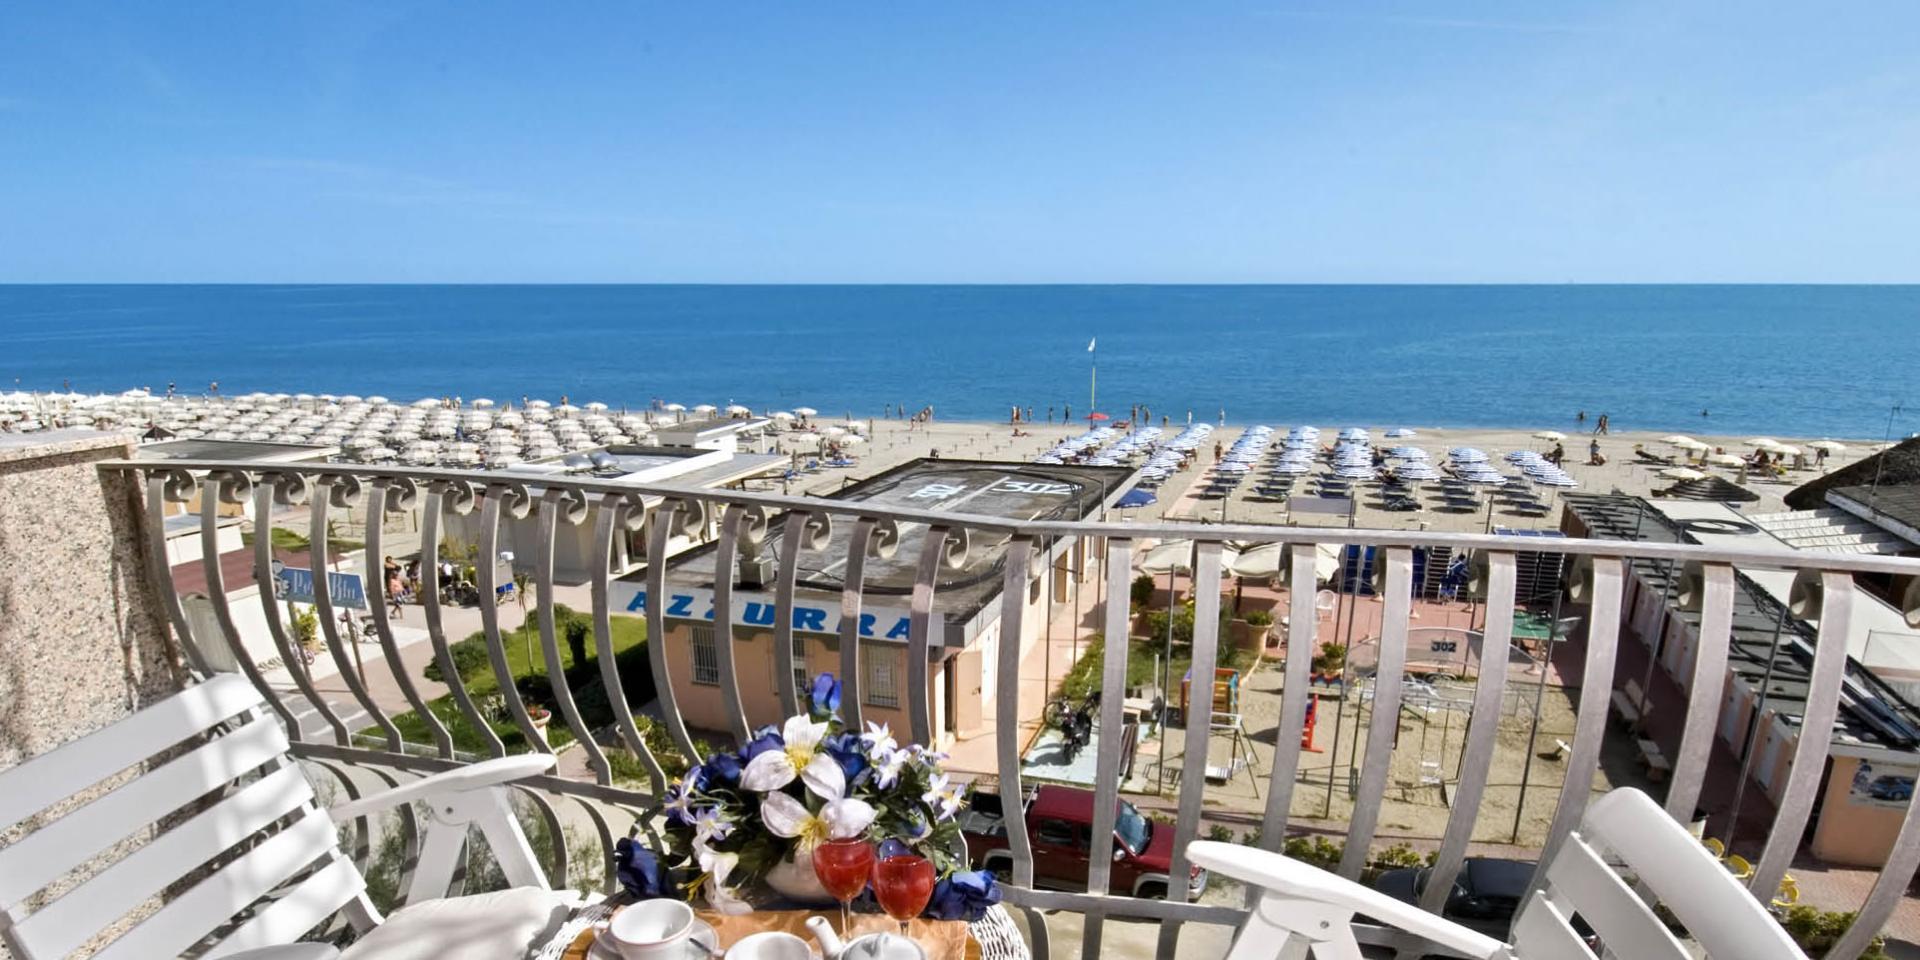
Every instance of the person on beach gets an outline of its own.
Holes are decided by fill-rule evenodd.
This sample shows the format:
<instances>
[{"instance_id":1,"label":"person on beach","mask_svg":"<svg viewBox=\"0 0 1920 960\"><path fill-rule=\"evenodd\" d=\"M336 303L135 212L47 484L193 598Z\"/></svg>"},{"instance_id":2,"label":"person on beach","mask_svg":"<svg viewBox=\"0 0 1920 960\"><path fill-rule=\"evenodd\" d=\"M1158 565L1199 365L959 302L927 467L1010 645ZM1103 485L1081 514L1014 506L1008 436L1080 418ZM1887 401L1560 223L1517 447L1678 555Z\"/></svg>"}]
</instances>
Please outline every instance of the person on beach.
<instances>
[{"instance_id":1,"label":"person on beach","mask_svg":"<svg viewBox=\"0 0 1920 960\"><path fill-rule=\"evenodd\" d=\"M1023 422L1029 423L1033 422L1033 407L1027 407L1025 413Z\"/></svg>"},{"instance_id":2,"label":"person on beach","mask_svg":"<svg viewBox=\"0 0 1920 960\"><path fill-rule=\"evenodd\" d=\"M1063 406L1063 422L1070 423L1072 419L1071 414L1071 409L1070 404Z\"/></svg>"},{"instance_id":3,"label":"person on beach","mask_svg":"<svg viewBox=\"0 0 1920 960\"><path fill-rule=\"evenodd\" d=\"M1557 467L1562 465L1565 457L1564 445L1556 443L1554 448L1547 454L1545 459Z\"/></svg>"},{"instance_id":4,"label":"person on beach","mask_svg":"<svg viewBox=\"0 0 1920 960\"><path fill-rule=\"evenodd\" d=\"M1600 448L1597 438L1590 440L1589 449L1590 456L1589 461L1589 465L1602 465L1606 462L1605 458L1601 455Z\"/></svg>"},{"instance_id":5,"label":"person on beach","mask_svg":"<svg viewBox=\"0 0 1920 960\"><path fill-rule=\"evenodd\" d=\"M1053 406L1048 406L1047 411L1048 415L1047 420L1048 423L1054 423L1055 409Z\"/></svg>"},{"instance_id":6,"label":"person on beach","mask_svg":"<svg viewBox=\"0 0 1920 960\"><path fill-rule=\"evenodd\" d=\"M1586 420L1586 414L1584 410L1577 411L1576 420L1577 423L1584 424Z\"/></svg>"}]
</instances>

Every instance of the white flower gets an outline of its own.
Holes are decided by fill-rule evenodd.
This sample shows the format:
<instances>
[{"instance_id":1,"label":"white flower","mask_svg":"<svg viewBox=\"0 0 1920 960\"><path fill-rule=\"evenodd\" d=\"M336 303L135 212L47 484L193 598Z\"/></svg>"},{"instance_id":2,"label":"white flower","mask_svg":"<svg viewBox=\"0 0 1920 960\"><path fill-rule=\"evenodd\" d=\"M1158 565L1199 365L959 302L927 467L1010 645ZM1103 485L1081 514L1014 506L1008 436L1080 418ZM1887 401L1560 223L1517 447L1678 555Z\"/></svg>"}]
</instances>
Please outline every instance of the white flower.
<instances>
[{"instance_id":1,"label":"white flower","mask_svg":"<svg viewBox=\"0 0 1920 960\"><path fill-rule=\"evenodd\" d=\"M938 769L942 762L950 757L947 753L930 750L919 744L913 744L907 748L916 764L932 769Z\"/></svg>"},{"instance_id":2,"label":"white flower","mask_svg":"<svg viewBox=\"0 0 1920 960\"><path fill-rule=\"evenodd\" d=\"M897 782L909 758L907 751L895 749L873 758L873 769L875 773L875 786L881 790L891 789Z\"/></svg>"},{"instance_id":3,"label":"white flower","mask_svg":"<svg viewBox=\"0 0 1920 960\"><path fill-rule=\"evenodd\" d=\"M738 862L738 854L712 850L704 841L696 839L693 848L700 869L709 876L710 882L706 892L709 904L717 911L723 914L738 915L752 912L752 906L739 898L727 884L727 879Z\"/></svg>"},{"instance_id":4,"label":"white flower","mask_svg":"<svg viewBox=\"0 0 1920 960\"><path fill-rule=\"evenodd\" d=\"M689 784L682 778L676 778L669 787L668 799L663 809L670 815L675 815L682 820L692 819L691 805L693 793Z\"/></svg>"},{"instance_id":5,"label":"white flower","mask_svg":"<svg viewBox=\"0 0 1920 960\"><path fill-rule=\"evenodd\" d=\"M761 793L778 790L799 777L813 793L827 800L839 799L846 791L845 775L837 761L820 749L829 727L827 722L814 722L807 716L796 716L787 720L782 732L785 749L764 751L750 761L742 774L741 783L746 789Z\"/></svg>"},{"instance_id":6,"label":"white flower","mask_svg":"<svg viewBox=\"0 0 1920 960\"><path fill-rule=\"evenodd\" d=\"M943 774L937 774L930 778L928 789L920 798L936 811L938 820L944 821L953 817L963 803L957 786L950 786L949 776Z\"/></svg>"},{"instance_id":7,"label":"white flower","mask_svg":"<svg viewBox=\"0 0 1920 960\"><path fill-rule=\"evenodd\" d=\"M896 741L891 734L889 725L870 721L867 724L868 730L861 738L867 744L869 760L875 763L881 762L882 757L892 753L897 747Z\"/></svg>"},{"instance_id":8,"label":"white flower","mask_svg":"<svg viewBox=\"0 0 1920 960\"><path fill-rule=\"evenodd\" d=\"M723 815L717 807L705 807L696 812L693 817L697 841L704 843L709 840L717 841L726 840L735 826L732 820Z\"/></svg>"},{"instance_id":9,"label":"white flower","mask_svg":"<svg viewBox=\"0 0 1920 960\"><path fill-rule=\"evenodd\" d=\"M876 810L869 804L856 798L836 798L825 803L817 814L809 811L805 804L784 793L772 793L763 798L761 806L762 818L770 832L782 837L797 839L799 850L807 851L827 840L850 839L865 831L876 817Z\"/></svg>"}]
</instances>

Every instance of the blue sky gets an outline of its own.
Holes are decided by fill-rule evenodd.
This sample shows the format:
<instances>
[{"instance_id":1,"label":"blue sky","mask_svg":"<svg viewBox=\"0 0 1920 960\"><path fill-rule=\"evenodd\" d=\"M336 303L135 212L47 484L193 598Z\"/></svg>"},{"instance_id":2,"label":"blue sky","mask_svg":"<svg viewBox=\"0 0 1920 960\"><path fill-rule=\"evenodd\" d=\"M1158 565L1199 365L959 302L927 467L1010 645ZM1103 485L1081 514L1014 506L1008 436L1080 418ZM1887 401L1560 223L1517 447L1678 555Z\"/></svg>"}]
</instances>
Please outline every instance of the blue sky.
<instances>
[{"instance_id":1,"label":"blue sky","mask_svg":"<svg viewBox=\"0 0 1920 960\"><path fill-rule=\"evenodd\" d=\"M1339 3L754 3L690 4L282 3L12 4L0 17L0 281L669 282L1916 282L1920 271L1920 3Z\"/></svg>"}]
</instances>

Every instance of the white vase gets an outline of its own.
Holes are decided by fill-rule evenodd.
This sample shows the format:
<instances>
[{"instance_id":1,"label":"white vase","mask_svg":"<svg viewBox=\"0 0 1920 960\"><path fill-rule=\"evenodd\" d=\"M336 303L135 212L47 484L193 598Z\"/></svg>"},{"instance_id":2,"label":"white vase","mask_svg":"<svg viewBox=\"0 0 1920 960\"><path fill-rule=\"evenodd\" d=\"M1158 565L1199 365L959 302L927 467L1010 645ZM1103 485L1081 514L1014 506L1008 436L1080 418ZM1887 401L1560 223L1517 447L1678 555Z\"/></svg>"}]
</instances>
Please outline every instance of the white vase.
<instances>
[{"instance_id":1,"label":"white vase","mask_svg":"<svg viewBox=\"0 0 1920 960\"><path fill-rule=\"evenodd\" d=\"M766 885L783 898L803 906L831 906L837 903L825 889L815 872L811 852L798 852L791 860L781 859L770 868L764 878Z\"/></svg>"}]
</instances>

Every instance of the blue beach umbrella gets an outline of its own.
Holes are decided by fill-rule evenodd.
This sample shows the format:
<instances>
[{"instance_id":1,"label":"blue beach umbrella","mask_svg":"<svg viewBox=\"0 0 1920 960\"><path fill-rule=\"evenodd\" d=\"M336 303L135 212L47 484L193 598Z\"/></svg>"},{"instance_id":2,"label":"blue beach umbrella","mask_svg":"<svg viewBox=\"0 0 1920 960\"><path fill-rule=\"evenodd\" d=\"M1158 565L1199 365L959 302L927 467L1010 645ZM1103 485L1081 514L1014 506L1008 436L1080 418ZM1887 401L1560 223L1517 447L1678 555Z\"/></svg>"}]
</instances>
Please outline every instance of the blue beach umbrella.
<instances>
[{"instance_id":1,"label":"blue beach umbrella","mask_svg":"<svg viewBox=\"0 0 1920 960\"><path fill-rule=\"evenodd\" d=\"M1120 509L1131 509L1151 505L1157 502L1157 496L1150 491L1135 488L1122 495L1116 502L1115 506Z\"/></svg>"}]
</instances>

